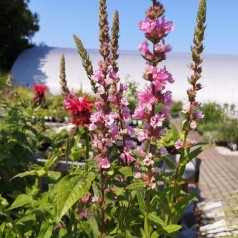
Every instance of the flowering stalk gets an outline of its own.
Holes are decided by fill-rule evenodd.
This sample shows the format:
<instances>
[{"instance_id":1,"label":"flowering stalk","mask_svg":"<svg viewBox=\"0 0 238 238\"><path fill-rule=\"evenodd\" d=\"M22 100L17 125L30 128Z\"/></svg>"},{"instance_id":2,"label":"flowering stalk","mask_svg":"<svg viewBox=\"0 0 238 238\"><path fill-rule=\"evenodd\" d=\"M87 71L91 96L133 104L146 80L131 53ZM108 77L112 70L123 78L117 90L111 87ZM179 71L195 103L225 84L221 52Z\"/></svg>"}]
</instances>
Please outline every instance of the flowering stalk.
<instances>
[{"instance_id":1,"label":"flowering stalk","mask_svg":"<svg viewBox=\"0 0 238 238\"><path fill-rule=\"evenodd\" d=\"M200 103L196 101L196 97L197 93L202 87L198 81L201 77L202 70L201 63L202 63L201 54L204 48L203 44L205 28L206 28L205 24L206 20L206 0L200 0L197 17L197 25L195 29L194 37L193 41L195 46L191 47L193 63L190 64L189 67L193 71L193 75L191 75L188 81L191 86L187 91L188 98L189 102L189 107L184 107L182 112L185 114L186 118L183 124L182 130L183 134L183 139L181 140L179 139L175 144L176 149L180 150L181 154L175 173L174 180L174 188L178 185L179 180L181 180L181 175L184 170L186 165L189 161L183 162L188 157L189 149L197 142L194 140L189 140L188 137L189 130L196 129L197 125L196 120L204 117L204 116L199 108ZM172 194L170 202L170 206L174 206L173 205L175 201L174 194ZM171 221L172 214L170 213L168 217L168 225Z\"/></svg>"},{"instance_id":2,"label":"flowering stalk","mask_svg":"<svg viewBox=\"0 0 238 238\"><path fill-rule=\"evenodd\" d=\"M119 69L118 67L117 60L119 57L118 51L119 47L118 41L119 37L119 15L118 11L115 11L114 14L113 22L112 26L111 35L111 57L110 55L111 64L113 68L114 72L116 72L117 73Z\"/></svg>"},{"instance_id":3,"label":"flowering stalk","mask_svg":"<svg viewBox=\"0 0 238 238\"><path fill-rule=\"evenodd\" d=\"M60 76L61 91L64 97L65 97L69 96L70 92L67 85L65 67L65 59L64 55L61 56L60 67L60 74L59 78Z\"/></svg>"},{"instance_id":4,"label":"flowering stalk","mask_svg":"<svg viewBox=\"0 0 238 238\"><path fill-rule=\"evenodd\" d=\"M82 41L75 35L72 37L74 37L75 43L78 50L78 52L82 60L82 64L90 81L94 92L96 92L95 85L94 81L91 80L91 76L93 75L93 67L90 59L88 54L83 45Z\"/></svg>"}]
</instances>

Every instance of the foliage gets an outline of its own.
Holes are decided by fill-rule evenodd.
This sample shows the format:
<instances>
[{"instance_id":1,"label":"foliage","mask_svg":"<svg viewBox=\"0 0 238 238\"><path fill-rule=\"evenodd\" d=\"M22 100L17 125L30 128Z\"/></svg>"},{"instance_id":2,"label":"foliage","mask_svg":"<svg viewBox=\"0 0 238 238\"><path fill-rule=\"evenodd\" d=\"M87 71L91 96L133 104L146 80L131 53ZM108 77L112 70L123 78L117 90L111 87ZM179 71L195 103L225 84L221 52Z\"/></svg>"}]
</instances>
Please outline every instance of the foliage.
<instances>
[{"instance_id":1,"label":"foliage","mask_svg":"<svg viewBox=\"0 0 238 238\"><path fill-rule=\"evenodd\" d=\"M229 143L233 143L237 144L238 142L238 135L237 126L238 122L237 118L234 117L228 113L227 109L229 105L228 104L223 107L221 105L214 103L207 103L202 105L202 110L205 116L203 120L199 121L199 125L198 129L200 133L202 133L206 138L207 136L211 143L212 142L221 143L225 145ZM233 108L232 104L230 108Z\"/></svg>"},{"instance_id":2,"label":"foliage","mask_svg":"<svg viewBox=\"0 0 238 238\"><path fill-rule=\"evenodd\" d=\"M22 51L32 46L32 44L30 41L31 37L39 30L38 19L38 15L35 13L33 13L29 10L28 5L29 0L21 0L15 1L1 0L0 5L0 36L1 34L0 43L0 71L9 69L16 58Z\"/></svg>"}]
</instances>

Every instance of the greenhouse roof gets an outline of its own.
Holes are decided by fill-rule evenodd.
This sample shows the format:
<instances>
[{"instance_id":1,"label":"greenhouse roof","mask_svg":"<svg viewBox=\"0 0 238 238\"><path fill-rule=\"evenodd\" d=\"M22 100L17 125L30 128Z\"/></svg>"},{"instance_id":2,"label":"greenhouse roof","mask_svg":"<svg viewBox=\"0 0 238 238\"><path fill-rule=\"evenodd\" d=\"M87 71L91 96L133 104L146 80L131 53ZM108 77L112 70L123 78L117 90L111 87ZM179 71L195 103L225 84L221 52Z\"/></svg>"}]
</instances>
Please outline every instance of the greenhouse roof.
<instances>
[{"instance_id":1,"label":"greenhouse roof","mask_svg":"<svg viewBox=\"0 0 238 238\"><path fill-rule=\"evenodd\" d=\"M37 82L44 82L49 88L51 93L56 94L60 93L60 83L59 79L60 69L60 60L63 53L65 55L66 65L66 75L69 88L76 90L81 89L84 91L91 91L91 85L81 64L81 60L76 49L66 48L40 47L36 47L25 51L17 58L12 68L11 72L15 81L21 85L30 87ZM238 56L224 55L213 55L205 54L203 57L203 70L201 83L204 87L198 94L198 100L204 102L210 102L234 104L238 105ZM186 78L191 75L192 71L187 66L191 61L191 53L169 53L167 59L160 63L161 67L166 66L167 70L172 73L175 82L167 88L172 91L175 100L186 100L186 90L189 86ZM145 67L145 62L138 51L120 51L119 66L119 75L122 81L131 80L138 82L140 88L147 82L141 78ZM89 49L88 52L93 63L94 69L97 69L97 62L101 59L98 51Z\"/></svg>"}]
</instances>

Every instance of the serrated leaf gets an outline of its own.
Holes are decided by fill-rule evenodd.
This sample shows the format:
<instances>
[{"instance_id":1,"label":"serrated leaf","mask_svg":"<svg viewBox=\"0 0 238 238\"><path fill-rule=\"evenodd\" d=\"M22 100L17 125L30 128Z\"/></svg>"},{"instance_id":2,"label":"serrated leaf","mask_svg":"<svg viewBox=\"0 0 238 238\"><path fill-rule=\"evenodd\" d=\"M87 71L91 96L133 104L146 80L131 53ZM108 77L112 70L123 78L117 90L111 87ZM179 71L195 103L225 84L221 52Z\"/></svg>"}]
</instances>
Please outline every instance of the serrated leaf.
<instances>
[{"instance_id":1,"label":"serrated leaf","mask_svg":"<svg viewBox=\"0 0 238 238\"><path fill-rule=\"evenodd\" d=\"M156 223L161 225L165 225L165 223L161 218L156 215L156 213L152 212L154 213L149 213L148 215L148 219Z\"/></svg>"},{"instance_id":2,"label":"serrated leaf","mask_svg":"<svg viewBox=\"0 0 238 238\"><path fill-rule=\"evenodd\" d=\"M86 195L91 185L91 179L87 178L83 178L77 175L75 176L66 176L58 183L53 191L55 193L56 193L55 199L56 213L56 222L59 223L59 222L64 214L65 215L68 210L81 198Z\"/></svg>"},{"instance_id":3,"label":"serrated leaf","mask_svg":"<svg viewBox=\"0 0 238 238\"><path fill-rule=\"evenodd\" d=\"M8 209L6 209L7 211L10 210L21 207L32 202L33 201L32 197L25 194L21 194L18 196L17 197L12 204Z\"/></svg>"},{"instance_id":4,"label":"serrated leaf","mask_svg":"<svg viewBox=\"0 0 238 238\"><path fill-rule=\"evenodd\" d=\"M127 177L131 176L134 176L133 172L131 168L132 167L126 166L125 167L121 167L119 170L119 172L123 174L125 176L129 176Z\"/></svg>"},{"instance_id":5,"label":"serrated leaf","mask_svg":"<svg viewBox=\"0 0 238 238\"><path fill-rule=\"evenodd\" d=\"M170 234L175 232L181 229L182 226L181 225L171 224L169 225L167 225L162 228L166 231L166 232Z\"/></svg>"},{"instance_id":6,"label":"serrated leaf","mask_svg":"<svg viewBox=\"0 0 238 238\"><path fill-rule=\"evenodd\" d=\"M127 186L125 189L130 190L141 191L145 190L145 188L144 183L140 182L135 182L137 183L133 183Z\"/></svg>"}]
</instances>

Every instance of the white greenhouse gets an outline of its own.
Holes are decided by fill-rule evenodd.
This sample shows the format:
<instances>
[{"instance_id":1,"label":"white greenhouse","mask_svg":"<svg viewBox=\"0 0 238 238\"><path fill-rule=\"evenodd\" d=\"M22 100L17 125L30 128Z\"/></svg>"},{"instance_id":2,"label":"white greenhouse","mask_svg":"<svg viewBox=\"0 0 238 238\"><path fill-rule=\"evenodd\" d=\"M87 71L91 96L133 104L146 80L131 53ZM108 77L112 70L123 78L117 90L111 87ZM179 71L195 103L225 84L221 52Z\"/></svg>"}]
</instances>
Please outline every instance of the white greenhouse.
<instances>
[{"instance_id":1,"label":"white greenhouse","mask_svg":"<svg viewBox=\"0 0 238 238\"><path fill-rule=\"evenodd\" d=\"M69 88L76 90L82 88L83 91L91 91L91 85L81 64L81 60L76 49L66 48L40 47L36 47L25 51L18 57L13 66L11 72L15 81L19 84L25 86L30 87L35 83L39 81L44 82L49 88L51 93L55 94L60 93L60 84L59 80L60 68L60 59L62 54L65 54L66 66L66 75ZM205 87L198 93L198 100L202 102L210 102L234 104L238 107L238 56L224 55L215 55L203 54L203 70L201 84ZM187 78L192 72L187 66L191 61L191 54L187 53L169 53L166 60L161 63L161 67L166 66L168 71L172 74L176 82L168 87L173 93L173 99L186 101L186 90L189 86ZM138 82L140 88L147 82L141 78L145 67L145 62L138 51L120 51L119 66L119 76L124 83L126 79ZM97 50L88 50L91 59L95 70L100 57Z\"/></svg>"}]
</instances>

